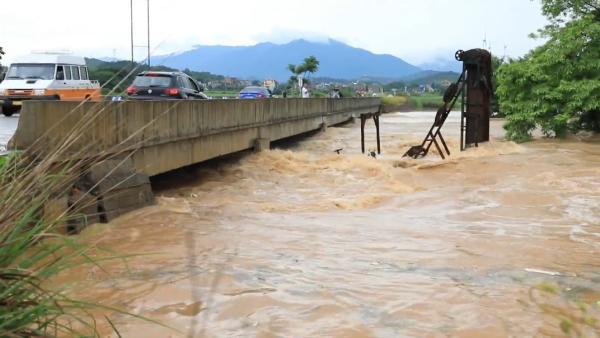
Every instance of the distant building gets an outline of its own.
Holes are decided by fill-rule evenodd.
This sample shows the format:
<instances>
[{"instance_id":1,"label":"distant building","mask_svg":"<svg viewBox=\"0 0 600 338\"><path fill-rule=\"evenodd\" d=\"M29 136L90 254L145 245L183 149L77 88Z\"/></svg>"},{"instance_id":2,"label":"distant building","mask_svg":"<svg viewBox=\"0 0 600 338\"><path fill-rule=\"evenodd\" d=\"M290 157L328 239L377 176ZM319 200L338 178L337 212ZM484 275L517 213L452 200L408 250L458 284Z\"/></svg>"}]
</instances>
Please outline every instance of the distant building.
<instances>
[{"instance_id":1,"label":"distant building","mask_svg":"<svg viewBox=\"0 0 600 338\"><path fill-rule=\"evenodd\" d=\"M215 90L238 90L246 86L250 85L249 81L242 80L232 77L223 77L225 78L212 80L207 82L206 85L209 88Z\"/></svg>"},{"instance_id":2,"label":"distant building","mask_svg":"<svg viewBox=\"0 0 600 338\"><path fill-rule=\"evenodd\" d=\"M381 93L383 92L383 86L377 83L373 83L369 85L368 89L368 93L372 94Z\"/></svg>"},{"instance_id":3,"label":"distant building","mask_svg":"<svg viewBox=\"0 0 600 338\"><path fill-rule=\"evenodd\" d=\"M440 85L444 88L446 88L452 84L453 82L449 80L445 79L440 81Z\"/></svg>"},{"instance_id":4,"label":"distant building","mask_svg":"<svg viewBox=\"0 0 600 338\"><path fill-rule=\"evenodd\" d=\"M332 86L332 84L324 82L319 83L315 84L315 88L322 91L328 91Z\"/></svg>"},{"instance_id":5,"label":"distant building","mask_svg":"<svg viewBox=\"0 0 600 338\"><path fill-rule=\"evenodd\" d=\"M229 77L225 77L223 80L223 84L227 86L233 86L239 81L235 78Z\"/></svg>"}]
</instances>

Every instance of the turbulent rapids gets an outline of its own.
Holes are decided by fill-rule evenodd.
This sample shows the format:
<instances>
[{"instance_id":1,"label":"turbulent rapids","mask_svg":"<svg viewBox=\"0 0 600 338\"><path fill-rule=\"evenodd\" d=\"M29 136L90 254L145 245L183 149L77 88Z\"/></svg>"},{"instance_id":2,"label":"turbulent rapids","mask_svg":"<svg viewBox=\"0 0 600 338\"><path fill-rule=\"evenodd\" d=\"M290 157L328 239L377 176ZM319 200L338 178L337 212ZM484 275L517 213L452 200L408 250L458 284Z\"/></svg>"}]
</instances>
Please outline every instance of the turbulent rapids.
<instances>
[{"instance_id":1,"label":"turbulent rapids","mask_svg":"<svg viewBox=\"0 0 600 338\"><path fill-rule=\"evenodd\" d=\"M164 175L152 181L159 204L127 215L111 223L87 228L80 236L116 253L142 255L103 264L103 268L82 269L55 282L73 287L71 293L155 320L177 331L106 310L124 337L355 337L446 336L473 337L559 335L565 320L589 337L596 335L590 318L599 318L596 304L600 299L600 139L539 140L522 146L503 140L502 120L491 122L491 142L459 153L458 117L450 114L444 133L453 154L443 161L433 153L421 161L401 157L409 147L419 141L434 115L427 113L382 115L382 155L374 158L360 154L359 125L349 124L297 141L281 144L279 149L257 154L244 154Z\"/></svg>"}]
</instances>

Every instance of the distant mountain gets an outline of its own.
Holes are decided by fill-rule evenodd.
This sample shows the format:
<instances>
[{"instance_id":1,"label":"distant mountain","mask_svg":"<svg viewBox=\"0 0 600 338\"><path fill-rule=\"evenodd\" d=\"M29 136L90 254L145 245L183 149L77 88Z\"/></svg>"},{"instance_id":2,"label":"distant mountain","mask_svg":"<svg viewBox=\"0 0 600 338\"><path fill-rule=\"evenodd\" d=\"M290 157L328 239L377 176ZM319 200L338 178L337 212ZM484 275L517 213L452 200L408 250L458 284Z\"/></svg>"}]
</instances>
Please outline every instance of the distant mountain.
<instances>
[{"instance_id":1,"label":"distant mountain","mask_svg":"<svg viewBox=\"0 0 600 338\"><path fill-rule=\"evenodd\" d=\"M176 54L152 57L152 64L159 64L180 69L188 68L192 70L208 72L246 79L256 79L273 78L284 82L290 75L286 65L301 63L306 56L314 55L320 62L320 69L314 76L339 79L357 79L366 77L373 78L397 79L417 73L422 70L397 57L386 54L375 54L366 50L352 47L338 41L332 40L325 42L312 42L304 40L296 40L286 44L261 43L254 46L237 47L229 46L197 46L191 50Z\"/></svg>"},{"instance_id":2,"label":"distant mountain","mask_svg":"<svg viewBox=\"0 0 600 338\"><path fill-rule=\"evenodd\" d=\"M453 58L445 58L439 57L435 59L426 63L420 64L419 68L426 70L438 71L445 72L449 71L461 73L462 71L462 62L457 61Z\"/></svg>"}]
</instances>

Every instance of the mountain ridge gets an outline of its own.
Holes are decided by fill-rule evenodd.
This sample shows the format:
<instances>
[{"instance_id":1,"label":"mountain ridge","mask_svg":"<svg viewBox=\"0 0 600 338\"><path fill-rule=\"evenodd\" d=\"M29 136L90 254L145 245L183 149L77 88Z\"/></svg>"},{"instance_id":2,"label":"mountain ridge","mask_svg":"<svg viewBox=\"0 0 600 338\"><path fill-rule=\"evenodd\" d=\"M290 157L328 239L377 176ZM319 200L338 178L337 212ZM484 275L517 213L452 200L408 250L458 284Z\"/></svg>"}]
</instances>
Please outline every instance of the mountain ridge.
<instances>
[{"instance_id":1,"label":"mountain ridge","mask_svg":"<svg viewBox=\"0 0 600 338\"><path fill-rule=\"evenodd\" d=\"M306 57L313 55L320 61L319 72L314 76L344 79L356 79L365 77L398 79L421 72L423 70L391 54L376 54L364 49L353 47L341 42L330 39L326 42L313 42L302 39L298 39L285 44L277 44L269 42L265 42L250 46L197 45L187 51L152 57L151 64L159 64L180 69L188 69L247 79L256 79L273 78L279 81L286 81L290 75L286 65L300 63Z\"/></svg>"}]
</instances>

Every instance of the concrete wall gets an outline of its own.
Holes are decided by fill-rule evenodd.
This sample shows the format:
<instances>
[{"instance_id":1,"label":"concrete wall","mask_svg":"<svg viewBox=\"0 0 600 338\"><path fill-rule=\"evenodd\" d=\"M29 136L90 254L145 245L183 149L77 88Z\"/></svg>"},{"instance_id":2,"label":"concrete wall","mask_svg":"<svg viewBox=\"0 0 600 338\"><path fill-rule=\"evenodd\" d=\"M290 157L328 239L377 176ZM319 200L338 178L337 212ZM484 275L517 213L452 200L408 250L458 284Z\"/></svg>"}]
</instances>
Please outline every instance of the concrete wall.
<instances>
[{"instance_id":1,"label":"concrete wall","mask_svg":"<svg viewBox=\"0 0 600 338\"><path fill-rule=\"evenodd\" d=\"M74 102L30 101L25 102L12 144L13 148L22 149L32 147L45 154L69 139L69 153L88 157L128 150L135 150L132 159L133 165L138 172L151 176L223 155L253 147L256 139L266 139L273 141L321 128L323 124L327 126L338 124L362 113L374 112L379 109L380 98L346 98L342 99L296 99L172 101L78 103Z\"/></svg>"}]
</instances>

